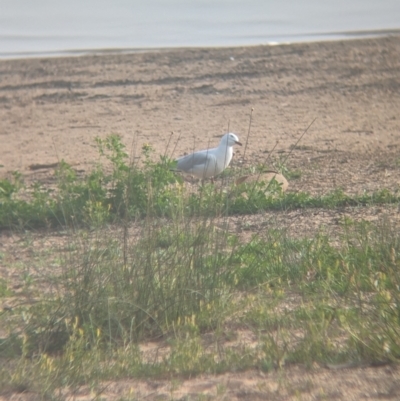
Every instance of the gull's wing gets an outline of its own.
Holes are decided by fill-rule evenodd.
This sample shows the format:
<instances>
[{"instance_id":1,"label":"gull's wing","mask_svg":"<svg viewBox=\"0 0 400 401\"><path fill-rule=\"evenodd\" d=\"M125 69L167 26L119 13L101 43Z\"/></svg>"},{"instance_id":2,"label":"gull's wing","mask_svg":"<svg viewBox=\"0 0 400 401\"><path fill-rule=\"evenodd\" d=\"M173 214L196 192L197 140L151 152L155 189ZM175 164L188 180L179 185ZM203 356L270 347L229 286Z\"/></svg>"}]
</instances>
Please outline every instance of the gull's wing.
<instances>
[{"instance_id":1,"label":"gull's wing","mask_svg":"<svg viewBox=\"0 0 400 401\"><path fill-rule=\"evenodd\" d=\"M211 162L215 162L216 160L215 155L209 150L207 151L201 151L197 152L181 157L176 160L177 164L176 169L186 172L190 172L194 169L198 168L203 165L205 169L209 164Z\"/></svg>"}]
</instances>

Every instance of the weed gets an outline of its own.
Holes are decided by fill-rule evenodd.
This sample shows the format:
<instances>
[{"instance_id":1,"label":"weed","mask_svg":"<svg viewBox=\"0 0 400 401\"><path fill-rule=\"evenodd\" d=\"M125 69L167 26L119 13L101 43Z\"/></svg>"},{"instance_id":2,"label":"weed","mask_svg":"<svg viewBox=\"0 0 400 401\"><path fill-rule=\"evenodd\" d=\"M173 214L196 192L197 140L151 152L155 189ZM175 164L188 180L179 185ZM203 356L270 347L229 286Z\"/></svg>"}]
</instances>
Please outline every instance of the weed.
<instances>
[{"instance_id":1,"label":"weed","mask_svg":"<svg viewBox=\"0 0 400 401\"><path fill-rule=\"evenodd\" d=\"M338 207L399 202L399 195L386 189L370 194L366 193L354 196L345 195L340 189L323 196L316 197L304 192L282 194L276 182L269 183L261 182L240 184L237 188L216 190L214 185L208 184L201 186L198 192L186 191L180 177L171 171L173 162L162 156L158 162L151 160L152 150L150 144L142 147L142 161L140 165L129 163L128 156L124 146L117 135L112 135L104 139L97 139L99 153L109 164L99 164L85 176L81 177L65 162L61 161L56 172L56 187L48 190L36 181L27 189L20 174L15 172L11 180L6 179L0 180L0 228L29 228L66 226L83 227L99 227L109 222L119 222L146 216L173 217L182 212L188 217L203 215L211 216L258 213L263 210L284 210L315 207L333 208ZM295 172L289 172L281 161L279 168L287 175L294 177L299 175ZM236 175L232 170L224 176Z\"/></svg>"}]
</instances>

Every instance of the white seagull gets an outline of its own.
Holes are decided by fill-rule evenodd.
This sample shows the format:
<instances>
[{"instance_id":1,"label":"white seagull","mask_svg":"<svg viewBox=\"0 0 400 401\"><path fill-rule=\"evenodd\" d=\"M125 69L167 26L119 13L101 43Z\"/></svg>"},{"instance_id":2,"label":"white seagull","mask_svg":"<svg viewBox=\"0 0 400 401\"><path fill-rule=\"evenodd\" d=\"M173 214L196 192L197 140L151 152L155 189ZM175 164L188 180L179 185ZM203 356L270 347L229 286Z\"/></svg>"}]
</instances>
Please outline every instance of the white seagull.
<instances>
[{"instance_id":1,"label":"white seagull","mask_svg":"<svg viewBox=\"0 0 400 401\"><path fill-rule=\"evenodd\" d=\"M218 147L210 149L198 151L178 158L176 167L176 171L181 171L199 178L204 179L216 176L226 169L232 159L233 153L233 145L237 144L242 146L237 136L232 133L228 133L223 135L219 144Z\"/></svg>"}]
</instances>

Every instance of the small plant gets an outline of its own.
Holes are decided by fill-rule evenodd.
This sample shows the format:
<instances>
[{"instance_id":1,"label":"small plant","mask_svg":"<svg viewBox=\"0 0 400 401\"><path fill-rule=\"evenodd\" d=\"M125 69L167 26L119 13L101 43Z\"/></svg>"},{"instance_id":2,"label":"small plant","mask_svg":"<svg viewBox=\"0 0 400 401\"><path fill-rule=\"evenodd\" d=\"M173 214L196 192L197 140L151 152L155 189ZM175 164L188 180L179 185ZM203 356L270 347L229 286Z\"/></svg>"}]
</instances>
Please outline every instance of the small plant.
<instances>
[{"instance_id":1,"label":"small plant","mask_svg":"<svg viewBox=\"0 0 400 401\"><path fill-rule=\"evenodd\" d=\"M300 179L302 174L300 170L293 170L289 168L287 164L288 156L288 155L285 156L281 154L278 157L273 159L272 162L273 170L274 170L281 174L289 180ZM263 170L266 167L262 167Z\"/></svg>"}]
</instances>

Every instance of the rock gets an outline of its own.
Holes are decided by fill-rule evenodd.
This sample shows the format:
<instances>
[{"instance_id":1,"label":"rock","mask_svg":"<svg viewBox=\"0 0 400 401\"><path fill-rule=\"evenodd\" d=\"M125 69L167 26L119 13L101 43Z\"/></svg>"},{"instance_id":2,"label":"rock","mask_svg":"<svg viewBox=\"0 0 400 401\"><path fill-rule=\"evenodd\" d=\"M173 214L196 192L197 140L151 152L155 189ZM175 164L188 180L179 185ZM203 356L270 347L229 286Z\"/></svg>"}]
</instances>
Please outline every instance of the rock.
<instances>
[{"instance_id":1,"label":"rock","mask_svg":"<svg viewBox=\"0 0 400 401\"><path fill-rule=\"evenodd\" d=\"M239 185L245 182L247 183L252 182L263 182L267 184L269 184L274 178L281 187L283 192L287 192L286 191L289 185L287 179L281 174L277 172L273 171L268 171L263 173L251 175L247 175L239 177L235 182L235 185Z\"/></svg>"}]
</instances>

